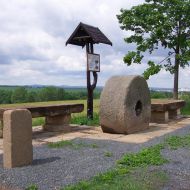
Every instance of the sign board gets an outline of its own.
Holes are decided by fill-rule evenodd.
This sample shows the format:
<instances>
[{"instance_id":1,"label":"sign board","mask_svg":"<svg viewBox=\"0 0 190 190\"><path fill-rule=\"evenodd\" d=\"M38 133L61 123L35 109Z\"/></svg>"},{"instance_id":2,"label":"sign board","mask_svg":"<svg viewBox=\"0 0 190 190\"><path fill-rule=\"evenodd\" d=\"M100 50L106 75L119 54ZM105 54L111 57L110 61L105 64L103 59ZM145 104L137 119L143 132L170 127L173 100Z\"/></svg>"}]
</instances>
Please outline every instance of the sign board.
<instances>
[{"instance_id":1,"label":"sign board","mask_svg":"<svg viewBox=\"0 0 190 190\"><path fill-rule=\"evenodd\" d=\"M87 70L90 71L100 72L100 55L98 54L93 54L87 53Z\"/></svg>"}]
</instances>

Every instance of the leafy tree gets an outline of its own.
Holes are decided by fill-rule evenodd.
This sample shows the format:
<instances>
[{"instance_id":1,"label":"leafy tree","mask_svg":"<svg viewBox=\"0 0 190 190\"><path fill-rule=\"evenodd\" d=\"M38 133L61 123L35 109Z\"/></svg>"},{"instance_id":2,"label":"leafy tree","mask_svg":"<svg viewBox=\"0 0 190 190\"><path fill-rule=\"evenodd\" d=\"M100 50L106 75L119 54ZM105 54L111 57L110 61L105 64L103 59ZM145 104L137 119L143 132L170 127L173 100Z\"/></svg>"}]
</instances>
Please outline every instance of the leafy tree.
<instances>
[{"instance_id":1,"label":"leafy tree","mask_svg":"<svg viewBox=\"0 0 190 190\"><path fill-rule=\"evenodd\" d=\"M23 103L27 101L27 90L23 87L19 87L15 89L12 94L11 101L13 103Z\"/></svg>"},{"instance_id":2,"label":"leafy tree","mask_svg":"<svg viewBox=\"0 0 190 190\"><path fill-rule=\"evenodd\" d=\"M143 53L149 51L150 54L155 50L162 47L167 51L168 55L166 58L159 63L156 63L150 60L148 63L149 68L143 73L144 77L147 79L152 75L157 74L161 69L165 69L174 75L174 86L173 95L174 99L178 99L178 85L179 67L184 68L189 65L190 57L190 0L145 0L145 3L137 6L132 7L130 10L124 9L121 10L121 14L117 16L118 20L121 25L121 29L134 32L133 34L124 40L128 43L133 43L137 45L136 51L130 51L124 56L124 61L128 66L134 63L140 64L143 58ZM172 55L175 61L172 63Z\"/></svg>"},{"instance_id":3,"label":"leafy tree","mask_svg":"<svg viewBox=\"0 0 190 190\"><path fill-rule=\"evenodd\" d=\"M65 90L62 88L57 88L57 100L64 100Z\"/></svg>"},{"instance_id":4,"label":"leafy tree","mask_svg":"<svg viewBox=\"0 0 190 190\"><path fill-rule=\"evenodd\" d=\"M52 86L53 87L49 86L51 87L46 87L42 89L39 93L40 100L43 101L53 101L57 100L57 88Z\"/></svg>"},{"instance_id":5,"label":"leafy tree","mask_svg":"<svg viewBox=\"0 0 190 190\"><path fill-rule=\"evenodd\" d=\"M11 102L12 91L10 90L0 90L0 104L10 104Z\"/></svg>"},{"instance_id":6,"label":"leafy tree","mask_svg":"<svg viewBox=\"0 0 190 190\"><path fill-rule=\"evenodd\" d=\"M26 100L28 101L26 102L36 102L38 99L38 97L37 94L38 96L37 92L31 91L30 90L27 94Z\"/></svg>"}]
</instances>

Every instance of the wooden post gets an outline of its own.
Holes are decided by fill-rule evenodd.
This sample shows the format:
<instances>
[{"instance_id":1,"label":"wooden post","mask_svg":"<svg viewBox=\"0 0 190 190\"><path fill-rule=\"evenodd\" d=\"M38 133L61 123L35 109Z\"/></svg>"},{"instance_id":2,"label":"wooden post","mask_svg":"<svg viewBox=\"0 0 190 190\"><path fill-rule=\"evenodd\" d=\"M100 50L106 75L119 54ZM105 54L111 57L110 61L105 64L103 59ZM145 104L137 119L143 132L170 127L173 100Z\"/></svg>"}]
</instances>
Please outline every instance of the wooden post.
<instances>
[{"instance_id":1,"label":"wooden post","mask_svg":"<svg viewBox=\"0 0 190 190\"><path fill-rule=\"evenodd\" d=\"M88 96L87 101L87 118L89 119L93 119L93 90L95 89L97 82L97 73L95 72L93 72L93 83L91 86L91 72L87 70L87 92ZM86 43L86 53L94 53L93 47L93 43Z\"/></svg>"}]
</instances>

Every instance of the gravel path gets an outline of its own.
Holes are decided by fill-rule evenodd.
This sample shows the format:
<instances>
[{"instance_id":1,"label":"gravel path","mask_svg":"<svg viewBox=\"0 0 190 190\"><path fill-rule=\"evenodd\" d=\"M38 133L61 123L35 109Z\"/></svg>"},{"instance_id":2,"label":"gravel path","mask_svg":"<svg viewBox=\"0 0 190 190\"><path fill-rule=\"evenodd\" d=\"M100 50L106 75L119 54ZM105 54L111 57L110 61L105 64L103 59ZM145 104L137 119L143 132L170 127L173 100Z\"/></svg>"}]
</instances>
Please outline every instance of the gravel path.
<instances>
[{"instance_id":1,"label":"gravel path","mask_svg":"<svg viewBox=\"0 0 190 190\"><path fill-rule=\"evenodd\" d=\"M101 172L103 172L111 168L115 165L115 161L119 159L125 152L138 152L141 148L159 143L166 137L164 136L161 137L155 138L143 144L135 144L123 143L110 140L79 139L81 138L73 140L77 143L96 144L97 148L92 148L91 146L83 147L76 149L71 148L53 149L48 148L47 145L42 145L34 148L34 160L32 166L10 169L3 169L2 164L2 155L0 155L0 184L5 185L11 189L24 189L30 184L36 184L39 188L39 190L54 190L69 184L78 182L83 179L87 179ZM160 167L164 170L172 177L170 182L165 189L178 189L187 189L190 185L190 151L184 148L173 151L164 150L163 155L167 158L171 159L171 162ZM169 135L182 135L190 133L190 126L187 126L172 133ZM112 152L114 156L108 157L104 156L106 152ZM172 185L174 180L177 186L173 187Z\"/></svg>"}]
</instances>

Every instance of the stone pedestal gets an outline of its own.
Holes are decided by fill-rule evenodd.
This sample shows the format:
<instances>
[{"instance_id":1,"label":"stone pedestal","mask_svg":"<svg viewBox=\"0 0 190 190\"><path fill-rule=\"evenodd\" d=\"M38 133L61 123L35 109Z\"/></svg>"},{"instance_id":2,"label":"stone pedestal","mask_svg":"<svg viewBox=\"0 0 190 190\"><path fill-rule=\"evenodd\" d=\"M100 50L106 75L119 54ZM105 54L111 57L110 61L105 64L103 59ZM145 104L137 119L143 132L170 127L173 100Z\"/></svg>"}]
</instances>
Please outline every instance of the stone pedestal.
<instances>
[{"instance_id":1,"label":"stone pedestal","mask_svg":"<svg viewBox=\"0 0 190 190\"><path fill-rule=\"evenodd\" d=\"M71 114L64 114L66 115L51 116L47 116L45 120L45 126L44 124L43 128L45 131L56 132L60 131L65 132L69 132L71 129L69 125L71 118Z\"/></svg>"},{"instance_id":2,"label":"stone pedestal","mask_svg":"<svg viewBox=\"0 0 190 190\"><path fill-rule=\"evenodd\" d=\"M4 126L3 127L3 151L4 149L3 159L4 163L3 163L5 168L10 168L23 166L31 164L33 159L32 135L32 120L31 113L27 110L22 109L18 109L16 110L9 110L4 112L3 119Z\"/></svg>"},{"instance_id":3,"label":"stone pedestal","mask_svg":"<svg viewBox=\"0 0 190 190\"><path fill-rule=\"evenodd\" d=\"M169 119L176 119L180 114L180 109L176 109L178 110L169 110Z\"/></svg>"},{"instance_id":4,"label":"stone pedestal","mask_svg":"<svg viewBox=\"0 0 190 190\"><path fill-rule=\"evenodd\" d=\"M0 138L3 138L3 122L4 121L0 120Z\"/></svg>"},{"instance_id":5,"label":"stone pedestal","mask_svg":"<svg viewBox=\"0 0 190 190\"><path fill-rule=\"evenodd\" d=\"M166 112L151 112L151 122L154 123L167 123L169 119L169 116L168 111L164 111Z\"/></svg>"}]
</instances>

